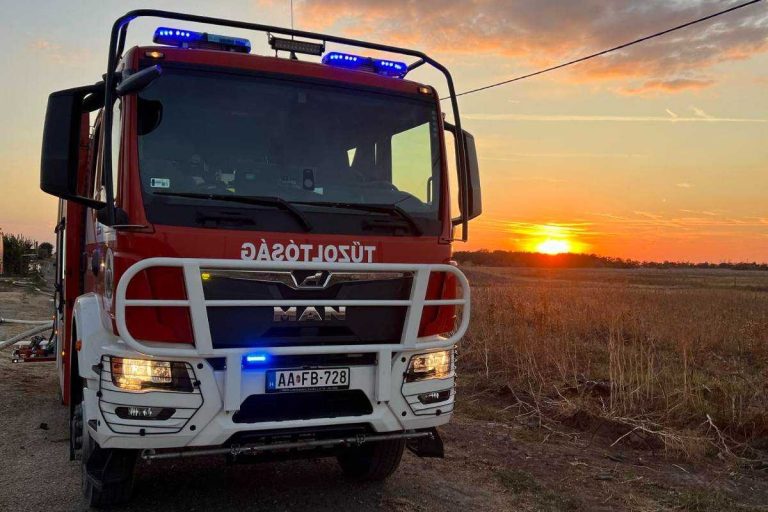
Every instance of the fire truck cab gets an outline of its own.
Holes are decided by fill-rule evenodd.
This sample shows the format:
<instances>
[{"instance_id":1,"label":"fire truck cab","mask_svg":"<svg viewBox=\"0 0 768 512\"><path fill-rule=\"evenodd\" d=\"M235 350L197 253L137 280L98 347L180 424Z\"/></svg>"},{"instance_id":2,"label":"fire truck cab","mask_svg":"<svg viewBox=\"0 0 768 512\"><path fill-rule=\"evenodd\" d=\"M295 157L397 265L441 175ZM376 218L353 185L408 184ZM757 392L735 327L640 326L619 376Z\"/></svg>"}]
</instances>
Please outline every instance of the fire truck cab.
<instances>
[{"instance_id":1,"label":"fire truck cab","mask_svg":"<svg viewBox=\"0 0 768 512\"><path fill-rule=\"evenodd\" d=\"M436 427L450 421L455 401L455 350L469 323L469 284L450 258L455 231L466 240L468 221L481 213L477 159L472 135L462 130L452 76L442 65L418 51L283 28L162 11L145 10L126 13L112 27L106 75L97 84L55 92L49 97L42 148L41 189L60 198L57 228L57 361L63 402L71 409L70 456L82 462L85 494L91 506L109 506L129 499L137 461L220 454L233 461L335 455L347 476L360 479L383 479L396 470L405 447L422 456L442 456L442 445ZM266 33L275 55L253 55L249 39L183 29L189 21ZM445 122L435 88L405 79L406 74L422 66L434 68L446 78L453 123ZM143 16L169 19L154 32L154 45L124 49L129 22ZM451 213L448 158L455 160L458 212ZM358 48L354 53L326 50L326 45ZM446 154L446 138L453 143L453 155Z\"/></svg>"}]
</instances>

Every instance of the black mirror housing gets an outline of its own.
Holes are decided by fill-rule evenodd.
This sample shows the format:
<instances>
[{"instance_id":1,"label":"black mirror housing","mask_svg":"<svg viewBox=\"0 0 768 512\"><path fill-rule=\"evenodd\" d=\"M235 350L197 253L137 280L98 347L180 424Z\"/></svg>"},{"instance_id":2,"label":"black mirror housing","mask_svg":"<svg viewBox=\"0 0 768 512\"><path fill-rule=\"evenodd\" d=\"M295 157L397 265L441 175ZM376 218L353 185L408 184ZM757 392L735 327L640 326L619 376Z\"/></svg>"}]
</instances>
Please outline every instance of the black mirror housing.
<instances>
[{"instance_id":1,"label":"black mirror housing","mask_svg":"<svg viewBox=\"0 0 768 512\"><path fill-rule=\"evenodd\" d=\"M96 208L104 207L104 203L78 195L77 179L78 169L78 153L82 115L84 114L83 101L88 94L98 94L99 88L103 93L103 86L95 85L54 92L49 96L45 120L41 159L40 187L43 191L60 198L77 202Z\"/></svg>"},{"instance_id":2,"label":"black mirror housing","mask_svg":"<svg viewBox=\"0 0 768 512\"><path fill-rule=\"evenodd\" d=\"M456 147L457 169L459 176L459 187L461 215L451 220L454 226L464 225L462 240L466 240L466 222L479 216L482 212L482 201L478 159L473 135L462 129L461 134L461 144L463 144L463 161L459 161L461 155ZM456 126L444 121L444 129L453 134L458 143L458 135Z\"/></svg>"},{"instance_id":3,"label":"black mirror housing","mask_svg":"<svg viewBox=\"0 0 768 512\"><path fill-rule=\"evenodd\" d=\"M80 133L81 114L80 109L82 102L81 96L67 91L58 91L49 96L45 120L41 164L41 190L60 197L66 194L74 194L76 190L77 167L78 161L78 140Z\"/></svg>"},{"instance_id":4,"label":"black mirror housing","mask_svg":"<svg viewBox=\"0 0 768 512\"><path fill-rule=\"evenodd\" d=\"M128 94L136 92L140 92L162 75L162 68L158 65L154 65L137 72L129 76L123 80L117 85L116 90L117 96L121 97Z\"/></svg>"},{"instance_id":5,"label":"black mirror housing","mask_svg":"<svg viewBox=\"0 0 768 512\"><path fill-rule=\"evenodd\" d=\"M482 204L481 189L478 160L474 138L469 132L463 131L463 137L465 150L467 179L467 211L465 214L468 221L477 217L482 214Z\"/></svg>"}]
</instances>

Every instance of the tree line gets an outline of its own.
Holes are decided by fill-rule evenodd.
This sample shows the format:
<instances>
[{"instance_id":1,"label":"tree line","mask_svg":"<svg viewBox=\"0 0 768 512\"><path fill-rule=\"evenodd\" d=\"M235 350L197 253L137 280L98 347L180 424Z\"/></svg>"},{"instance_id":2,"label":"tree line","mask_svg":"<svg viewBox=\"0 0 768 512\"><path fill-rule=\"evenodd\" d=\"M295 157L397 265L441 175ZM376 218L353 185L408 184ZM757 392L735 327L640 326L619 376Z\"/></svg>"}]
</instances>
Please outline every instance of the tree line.
<instances>
[{"instance_id":1,"label":"tree line","mask_svg":"<svg viewBox=\"0 0 768 512\"><path fill-rule=\"evenodd\" d=\"M700 263L673 261L642 261L602 256L591 254L566 253L553 255L527 252L495 250L480 250L476 251L459 251L454 253L454 259L461 264L470 265L508 267L561 268L612 268L617 269L648 268L664 269L669 268L692 269L714 269L757 270L768 271L768 263L744 262L734 263L730 262L712 263L706 262Z\"/></svg>"},{"instance_id":2,"label":"tree line","mask_svg":"<svg viewBox=\"0 0 768 512\"><path fill-rule=\"evenodd\" d=\"M27 276L33 271L33 263L38 260L46 260L50 258L53 252L53 245L47 242L39 243L22 235L8 234L3 234L2 239L3 250L2 253L2 270L4 275Z\"/></svg>"}]
</instances>

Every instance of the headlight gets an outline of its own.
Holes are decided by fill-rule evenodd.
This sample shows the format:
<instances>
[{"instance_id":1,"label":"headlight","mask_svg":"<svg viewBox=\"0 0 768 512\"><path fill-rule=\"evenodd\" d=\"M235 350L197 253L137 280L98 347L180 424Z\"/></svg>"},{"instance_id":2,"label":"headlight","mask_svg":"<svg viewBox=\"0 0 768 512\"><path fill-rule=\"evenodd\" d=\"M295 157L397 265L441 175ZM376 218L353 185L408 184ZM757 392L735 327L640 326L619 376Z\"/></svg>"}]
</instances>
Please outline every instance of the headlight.
<instances>
[{"instance_id":1,"label":"headlight","mask_svg":"<svg viewBox=\"0 0 768 512\"><path fill-rule=\"evenodd\" d=\"M438 379L447 377L451 373L453 366L453 350L442 351L419 354L412 356L405 376L406 382L410 382L428 379Z\"/></svg>"},{"instance_id":2,"label":"headlight","mask_svg":"<svg viewBox=\"0 0 768 512\"><path fill-rule=\"evenodd\" d=\"M174 362L111 357L110 362L112 381L115 386L130 391L165 390L192 392L193 388L189 373L184 362Z\"/></svg>"}]
</instances>

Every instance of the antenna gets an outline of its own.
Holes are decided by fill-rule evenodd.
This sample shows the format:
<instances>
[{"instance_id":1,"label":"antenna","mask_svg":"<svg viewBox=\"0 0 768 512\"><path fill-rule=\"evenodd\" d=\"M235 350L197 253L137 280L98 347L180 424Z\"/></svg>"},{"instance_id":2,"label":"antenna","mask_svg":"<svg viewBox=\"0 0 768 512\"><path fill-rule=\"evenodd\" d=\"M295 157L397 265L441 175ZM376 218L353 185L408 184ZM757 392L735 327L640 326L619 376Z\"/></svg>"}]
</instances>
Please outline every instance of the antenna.
<instances>
[{"instance_id":1,"label":"antenna","mask_svg":"<svg viewBox=\"0 0 768 512\"><path fill-rule=\"evenodd\" d=\"M294 30L294 17L293 4L293 0L290 0L290 16L291 26L291 30ZM295 36L291 35L291 39L294 39L294 37Z\"/></svg>"}]
</instances>

